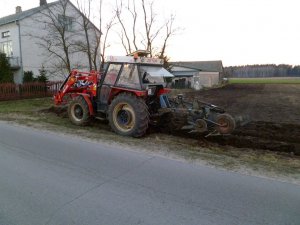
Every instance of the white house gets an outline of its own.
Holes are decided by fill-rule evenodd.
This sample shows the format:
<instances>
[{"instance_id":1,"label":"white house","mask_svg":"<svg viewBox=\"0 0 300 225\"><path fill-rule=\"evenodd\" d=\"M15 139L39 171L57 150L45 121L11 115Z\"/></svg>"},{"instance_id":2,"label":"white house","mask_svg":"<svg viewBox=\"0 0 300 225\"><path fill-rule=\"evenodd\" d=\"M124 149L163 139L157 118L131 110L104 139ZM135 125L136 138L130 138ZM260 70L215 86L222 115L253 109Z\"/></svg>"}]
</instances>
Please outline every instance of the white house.
<instances>
[{"instance_id":1,"label":"white house","mask_svg":"<svg viewBox=\"0 0 300 225\"><path fill-rule=\"evenodd\" d=\"M172 74L176 77L173 80L173 84L175 87L200 89L202 87L211 87L219 84L222 80L224 74L224 70L223 65L221 60L216 61L190 61L174 62L170 62Z\"/></svg>"},{"instance_id":2,"label":"white house","mask_svg":"<svg viewBox=\"0 0 300 225\"><path fill-rule=\"evenodd\" d=\"M46 0L41 0L38 7L23 11L21 6L17 6L15 14L0 18L0 51L5 53L9 59L14 75L14 79L15 83L22 83L24 71L32 71L35 76L39 75L39 71L42 67L47 71L47 75L50 80L60 80L69 73L65 69L65 65L69 62L70 67L85 70L89 69L89 62L86 50L83 46L87 42L85 33L82 24L83 17L87 19L69 0L61 0L47 4ZM89 21L89 26L88 33L90 45L94 51L93 54L97 54L97 49L94 48L99 38L100 31ZM65 56L63 48L60 47L59 33L64 28L64 33L69 59ZM99 60L99 58L94 58L94 62ZM76 43L77 47L73 47Z\"/></svg>"}]
</instances>

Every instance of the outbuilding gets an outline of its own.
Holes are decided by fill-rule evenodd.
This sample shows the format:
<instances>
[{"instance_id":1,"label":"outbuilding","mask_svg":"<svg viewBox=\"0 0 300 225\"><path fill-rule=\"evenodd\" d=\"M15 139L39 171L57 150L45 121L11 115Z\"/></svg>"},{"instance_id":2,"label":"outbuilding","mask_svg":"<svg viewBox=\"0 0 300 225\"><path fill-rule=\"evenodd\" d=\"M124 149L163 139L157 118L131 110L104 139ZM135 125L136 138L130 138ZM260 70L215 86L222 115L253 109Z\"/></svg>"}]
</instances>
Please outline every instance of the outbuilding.
<instances>
[{"instance_id":1,"label":"outbuilding","mask_svg":"<svg viewBox=\"0 0 300 225\"><path fill-rule=\"evenodd\" d=\"M224 70L223 65L221 60L216 61L190 61L170 62L171 68L171 73L175 76L172 82L172 86L176 88L192 88L197 90L203 87L212 87L218 85L223 80Z\"/></svg>"}]
</instances>

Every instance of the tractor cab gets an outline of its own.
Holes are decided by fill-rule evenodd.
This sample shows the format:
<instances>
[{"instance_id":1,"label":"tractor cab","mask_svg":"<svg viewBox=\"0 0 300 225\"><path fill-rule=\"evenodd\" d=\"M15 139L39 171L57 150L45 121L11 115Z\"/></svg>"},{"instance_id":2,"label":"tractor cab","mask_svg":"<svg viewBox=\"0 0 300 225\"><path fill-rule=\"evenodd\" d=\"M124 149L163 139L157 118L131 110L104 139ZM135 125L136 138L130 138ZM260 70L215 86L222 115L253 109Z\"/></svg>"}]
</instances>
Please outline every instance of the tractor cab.
<instances>
[{"instance_id":1,"label":"tractor cab","mask_svg":"<svg viewBox=\"0 0 300 225\"><path fill-rule=\"evenodd\" d=\"M163 62L161 59L141 57L131 56L109 56L106 61L107 63L105 71L102 75L99 83L98 81L97 96L97 111L101 113L105 113L113 98L122 92L129 93L138 97L146 98L151 97L158 96L166 86L165 78L174 76L163 67Z\"/></svg>"}]
</instances>

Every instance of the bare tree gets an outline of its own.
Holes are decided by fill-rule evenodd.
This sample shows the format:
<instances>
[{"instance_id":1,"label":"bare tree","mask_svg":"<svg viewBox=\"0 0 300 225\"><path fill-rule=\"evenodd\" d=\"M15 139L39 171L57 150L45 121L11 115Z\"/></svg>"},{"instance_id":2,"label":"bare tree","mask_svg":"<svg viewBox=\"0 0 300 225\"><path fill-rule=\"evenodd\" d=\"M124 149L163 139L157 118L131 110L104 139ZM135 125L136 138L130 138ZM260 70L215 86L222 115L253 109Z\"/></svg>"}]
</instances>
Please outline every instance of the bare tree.
<instances>
[{"instance_id":1,"label":"bare tree","mask_svg":"<svg viewBox=\"0 0 300 225\"><path fill-rule=\"evenodd\" d=\"M173 25L175 18L175 16L173 15L171 15L169 20L166 21L165 26L165 34L163 43L160 51L158 55L158 57L162 59L166 57L165 51L166 52L167 43L170 37L176 33L179 29L180 28L176 28L174 29Z\"/></svg>"},{"instance_id":2,"label":"bare tree","mask_svg":"<svg viewBox=\"0 0 300 225\"><path fill-rule=\"evenodd\" d=\"M86 47L87 48L83 49L87 54L90 71L93 67L92 62L92 58L90 46L89 31L90 24L91 6L91 0L87 0L87 8L85 7L86 5L81 2L82 1L77 0L77 5L80 11L81 11L81 15L82 23L80 24L82 27L84 31L86 43Z\"/></svg>"},{"instance_id":3,"label":"bare tree","mask_svg":"<svg viewBox=\"0 0 300 225\"><path fill-rule=\"evenodd\" d=\"M101 71L104 67L106 51L106 49L110 46L108 42L108 37L112 28L116 23L115 20L117 16L117 12L114 11L112 14L112 17L104 24L102 13L103 7L103 0L100 0L100 4L99 13L100 17L99 22L100 32L101 34L99 40L99 45L101 58L100 69Z\"/></svg>"},{"instance_id":4,"label":"bare tree","mask_svg":"<svg viewBox=\"0 0 300 225\"><path fill-rule=\"evenodd\" d=\"M160 23L159 22L158 14L154 11L154 1L141 0L137 1L133 0L128 0L125 5L122 0L116 0L116 9L115 9L117 17L120 27L119 35L122 44L127 54L128 54L135 50L141 49L141 47L149 52L151 57L155 55L165 59L167 44L170 38L175 35L179 28L174 28L175 15L171 15L170 18ZM140 7L140 11L137 10L138 6ZM132 24L127 24L129 20ZM136 2L141 3L137 6ZM130 21L128 18L128 14L131 19Z\"/></svg>"},{"instance_id":5,"label":"bare tree","mask_svg":"<svg viewBox=\"0 0 300 225\"><path fill-rule=\"evenodd\" d=\"M36 43L42 48L48 50L43 54L48 57L47 63L47 68L51 68L50 74L61 74L65 76L67 71L70 72L72 67L81 68L98 69L100 55L99 51L100 35L100 31L95 25L90 22L91 8L91 0L90 0L85 4L81 4L79 0L77 1L78 9L68 0L60 0L54 3L44 4L41 8L40 12L33 19L37 26L42 32L28 32L27 35L36 39Z\"/></svg>"},{"instance_id":6,"label":"bare tree","mask_svg":"<svg viewBox=\"0 0 300 225\"><path fill-rule=\"evenodd\" d=\"M57 4L49 6L45 5L45 9L41 11L39 15L35 20L39 23L45 28L44 31L45 33L43 35L35 34L34 38L38 39L38 44L43 48L47 49L49 57L55 59L56 63L54 63L53 68L61 69L65 69L70 72L71 70L71 61L70 56L73 50L73 46L72 35L68 32L72 25L72 20L66 15L67 9L69 2L66 0L60 0ZM34 34L28 34L32 36Z\"/></svg>"},{"instance_id":7,"label":"bare tree","mask_svg":"<svg viewBox=\"0 0 300 225\"><path fill-rule=\"evenodd\" d=\"M123 1L119 2L116 0L116 16L122 29L119 35L120 38L123 46L127 54L131 53L132 51L131 43L129 35L123 20L122 17L122 13L125 6L123 5ZM136 40L135 27L136 23L133 23L133 40ZM130 3L128 0L128 4L126 8L129 9L129 5ZM135 19L137 15L134 15L134 21L136 21ZM135 7L135 2L133 1L134 9Z\"/></svg>"},{"instance_id":8,"label":"bare tree","mask_svg":"<svg viewBox=\"0 0 300 225\"><path fill-rule=\"evenodd\" d=\"M153 48L152 44L160 32L163 27L164 26L162 26L155 30L152 29L154 29L153 27L155 20L156 15L153 10L153 6L154 2L150 2L148 12L146 8L147 7L144 0L141 0L142 4L143 12L144 25L146 37L146 50L150 52L150 55L152 58L153 54Z\"/></svg>"},{"instance_id":9,"label":"bare tree","mask_svg":"<svg viewBox=\"0 0 300 225\"><path fill-rule=\"evenodd\" d=\"M101 32L91 21L91 4L92 0L88 0L84 1L80 0L77 0L77 5L81 13L81 20L79 23L83 30L85 35L85 43L80 42L79 47L81 47L81 51L86 52L88 59L89 66L90 70L94 69L97 70L98 59L100 56L99 50L100 44Z\"/></svg>"}]
</instances>

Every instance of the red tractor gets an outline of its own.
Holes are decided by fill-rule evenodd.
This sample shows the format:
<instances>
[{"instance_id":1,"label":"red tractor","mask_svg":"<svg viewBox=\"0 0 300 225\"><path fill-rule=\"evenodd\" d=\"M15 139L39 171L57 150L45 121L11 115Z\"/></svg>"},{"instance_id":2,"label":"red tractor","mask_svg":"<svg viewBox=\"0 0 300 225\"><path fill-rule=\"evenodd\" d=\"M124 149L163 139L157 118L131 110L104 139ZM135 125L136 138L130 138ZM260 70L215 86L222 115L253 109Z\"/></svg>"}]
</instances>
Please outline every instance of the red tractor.
<instances>
[{"instance_id":1,"label":"red tractor","mask_svg":"<svg viewBox=\"0 0 300 225\"><path fill-rule=\"evenodd\" d=\"M139 137L145 135L150 124L157 126L167 127L172 130L187 130L191 132L203 133L209 135L214 133L223 134L229 134L235 129L235 120L222 109L213 105L197 101L190 103L185 101L180 95L174 99L170 99L167 94L171 91L166 88L165 78L174 76L163 67L163 61L160 59L134 56L108 57L105 71L101 74L95 71L87 73L73 70L69 75L54 98L56 105L68 104L68 115L71 121L77 125L85 125L89 123L91 118L108 119L110 125L113 131L119 134L127 136Z\"/></svg>"}]
</instances>

